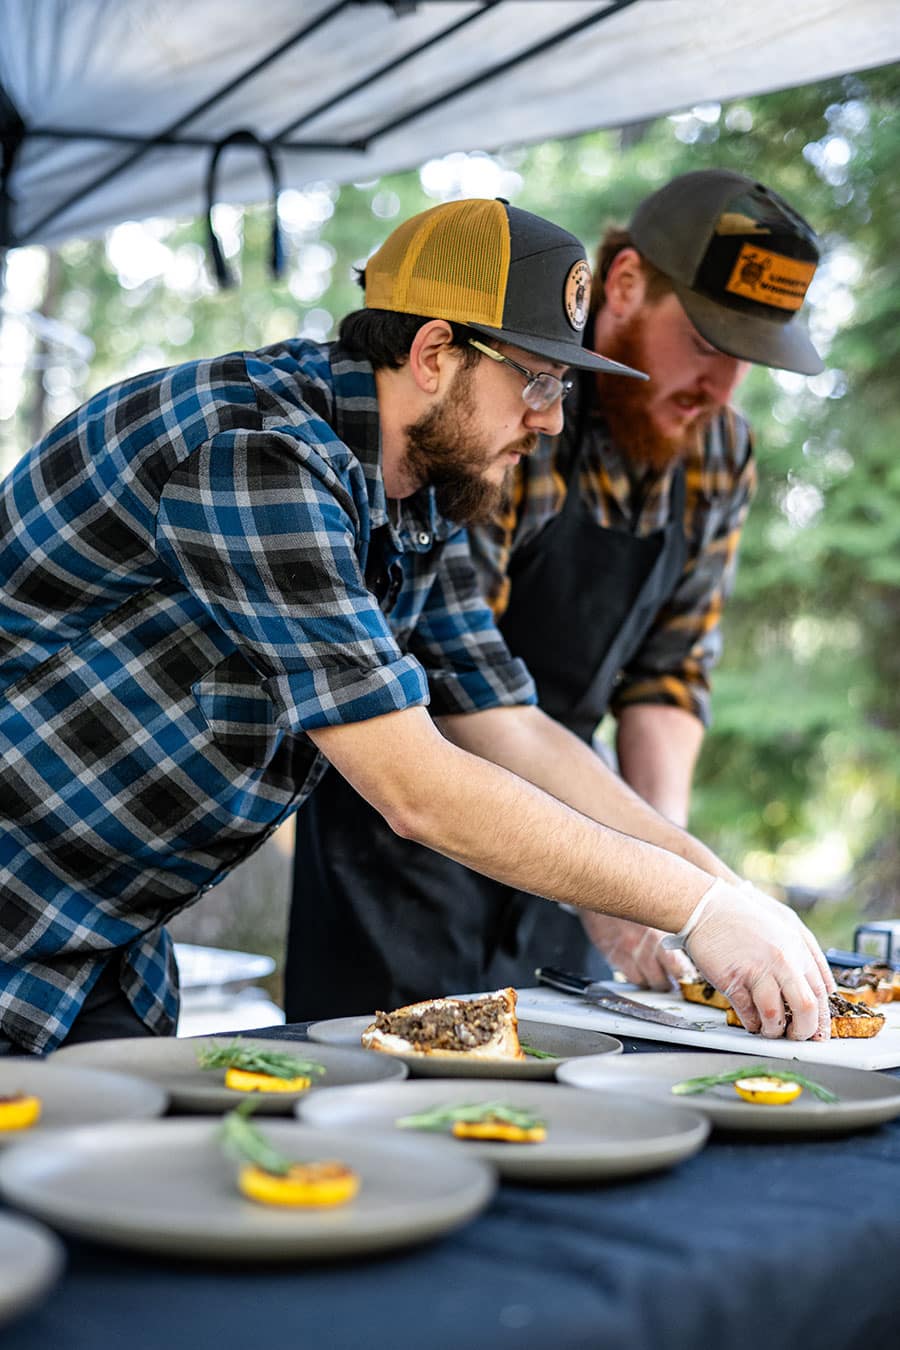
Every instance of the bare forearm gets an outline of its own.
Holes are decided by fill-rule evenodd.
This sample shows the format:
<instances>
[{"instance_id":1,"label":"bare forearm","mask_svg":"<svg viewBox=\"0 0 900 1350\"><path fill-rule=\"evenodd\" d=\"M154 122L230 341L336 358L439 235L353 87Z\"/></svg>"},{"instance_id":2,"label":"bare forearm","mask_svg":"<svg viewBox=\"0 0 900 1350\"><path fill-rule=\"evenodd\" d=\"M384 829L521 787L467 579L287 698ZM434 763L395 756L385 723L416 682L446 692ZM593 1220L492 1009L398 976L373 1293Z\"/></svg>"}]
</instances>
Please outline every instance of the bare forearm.
<instances>
[{"instance_id":1,"label":"bare forearm","mask_svg":"<svg viewBox=\"0 0 900 1350\"><path fill-rule=\"evenodd\" d=\"M311 735L325 754L386 817L396 831L511 886L560 901L645 922L674 931L683 925L709 884L709 875L688 861L597 823L498 765L454 746L434 731L425 734L414 709L356 726L352 739L345 736L349 728L331 728ZM369 753L358 752L368 743Z\"/></svg>"},{"instance_id":2,"label":"bare forearm","mask_svg":"<svg viewBox=\"0 0 900 1350\"><path fill-rule=\"evenodd\" d=\"M699 719L679 708L662 705L637 704L625 707L619 717L616 745L620 772L625 781L660 814L681 827L687 826L693 773L705 730Z\"/></svg>"},{"instance_id":3,"label":"bare forearm","mask_svg":"<svg viewBox=\"0 0 900 1350\"><path fill-rule=\"evenodd\" d=\"M473 753L498 763L588 816L620 831L679 855L714 876L733 878L733 873L704 844L662 816L652 808L579 739L535 708L514 708L443 719L439 723L447 735Z\"/></svg>"},{"instance_id":4,"label":"bare forearm","mask_svg":"<svg viewBox=\"0 0 900 1350\"><path fill-rule=\"evenodd\" d=\"M599 825L517 777L481 759L466 756L453 773L441 778L441 799L434 800L432 813L417 832L424 843L464 863L519 889L587 908L675 928L691 913L684 900L690 895L699 899L709 882L695 867L644 842ZM670 901L666 888L675 887Z\"/></svg>"}]
</instances>

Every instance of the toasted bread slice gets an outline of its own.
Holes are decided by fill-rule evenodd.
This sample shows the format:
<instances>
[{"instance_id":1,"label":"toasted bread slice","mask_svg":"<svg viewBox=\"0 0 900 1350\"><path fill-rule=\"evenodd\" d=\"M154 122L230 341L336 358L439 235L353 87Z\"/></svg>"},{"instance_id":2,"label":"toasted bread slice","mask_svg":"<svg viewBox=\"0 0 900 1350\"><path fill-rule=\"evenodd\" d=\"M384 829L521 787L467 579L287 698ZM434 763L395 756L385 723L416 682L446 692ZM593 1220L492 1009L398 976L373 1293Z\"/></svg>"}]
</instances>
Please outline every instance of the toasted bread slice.
<instances>
[{"instance_id":1,"label":"toasted bread slice","mask_svg":"<svg viewBox=\"0 0 900 1350\"><path fill-rule=\"evenodd\" d=\"M690 979L684 978L679 980L679 985L682 998L689 1002L710 1006L723 1010L728 1010L731 1006L727 998L710 983L698 976Z\"/></svg>"},{"instance_id":2,"label":"toasted bread slice","mask_svg":"<svg viewBox=\"0 0 900 1350\"><path fill-rule=\"evenodd\" d=\"M865 1003L852 1002L838 993L833 993L828 996L831 1013L831 1036L837 1038L867 1038L877 1035L882 1029L885 1023L884 1014L871 1010ZM732 1009L726 1013L726 1021L730 1026L743 1026L737 1013ZM790 1025L790 1012L788 1011L785 1029Z\"/></svg>"},{"instance_id":3,"label":"toasted bread slice","mask_svg":"<svg viewBox=\"0 0 900 1350\"><path fill-rule=\"evenodd\" d=\"M840 994L851 1001L864 1001L870 1006L890 1002L894 999L894 972L886 965L872 963L848 970L831 968Z\"/></svg>"},{"instance_id":4,"label":"toasted bread slice","mask_svg":"<svg viewBox=\"0 0 900 1350\"><path fill-rule=\"evenodd\" d=\"M832 1015L831 1022L831 1033L833 1037L842 1038L868 1038L877 1035L884 1027L885 1019L883 1014L873 1011L866 1015Z\"/></svg>"},{"instance_id":5,"label":"toasted bread slice","mask_svg":"<svg viewBox=\"0 0 900 1350\"><path fill-rule=\"evenodd\" d=\"M375 1020L362 1032L361 1043L366 1048L399 1055L412 1053L454 1059L525 1059L518 1037L515 989L507 988L472 1000L444 998L423 1001L388 1012L377 1012Z\"/></svg>"}]
</instances>

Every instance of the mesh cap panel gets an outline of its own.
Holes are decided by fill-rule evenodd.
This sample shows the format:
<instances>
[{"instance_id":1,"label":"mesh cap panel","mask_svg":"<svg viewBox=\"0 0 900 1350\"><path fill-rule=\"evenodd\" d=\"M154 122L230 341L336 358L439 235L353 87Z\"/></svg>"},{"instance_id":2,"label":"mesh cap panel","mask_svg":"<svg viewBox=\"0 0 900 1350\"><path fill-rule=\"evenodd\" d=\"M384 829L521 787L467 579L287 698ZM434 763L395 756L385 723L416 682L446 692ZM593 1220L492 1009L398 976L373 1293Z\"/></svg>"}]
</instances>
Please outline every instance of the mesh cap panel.
<instances>
[{"instance_id":1,"label":"mesh cap panel","mask_svg":"<svg viewBox=\"0 0 900 1350\"><path fill-rule=\"evenodd\" d=\"M366 307L502 327L510 260L509 226L504 205L498 201L469 200L430 209L399 226L366 264Z\"/></svg>"}]
</instances>

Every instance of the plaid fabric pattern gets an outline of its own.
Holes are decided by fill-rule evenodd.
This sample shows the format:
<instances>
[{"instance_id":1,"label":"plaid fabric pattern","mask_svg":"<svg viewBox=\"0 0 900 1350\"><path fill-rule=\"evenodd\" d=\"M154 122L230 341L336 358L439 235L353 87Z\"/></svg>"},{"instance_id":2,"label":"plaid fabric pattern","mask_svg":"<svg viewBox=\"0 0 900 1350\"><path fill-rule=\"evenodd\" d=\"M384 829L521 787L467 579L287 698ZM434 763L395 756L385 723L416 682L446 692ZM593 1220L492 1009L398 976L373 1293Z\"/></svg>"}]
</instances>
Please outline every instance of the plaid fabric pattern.
<instances>
[{"instance_id":1,"label":"plaid fabric pattern","mask_svg":"<svg viewBox=\"0 0 900 1350\"><path fill-rule=\"evenodd\" d=\"M50 1050L63 1038L111 952L123 953L121 984L139 1015L157 1032L171 1033L177 1008L174 962L162 924L254 851L315 786L326 767L305 732L430 702L437 712L456 712L534 700L533 686L522 663L511 659L477 587L464 531L438 516L430 489L406 500L398 522L390 522L380 467L377 405L372 370L336 347L295 342L145 374L100 393L62 422L21 461L0 489L0 939L0 1032L31 1050ZM391 579L382 608L366 585L365 573L374 560Z\"/></svg>"},{"instance_id":2,"label":"plaid fabric pattern","mask_svg":"<svg viewBox=\"0 0 900 1350\"><path fill-rule=\"evenodd\" d=\"M710 725L710 674L721 654L720 618L724 604L734 585L740 535L757 483L750 428L733 409L726 409L712 422L703 438L684 458L686 498L684 524L688 555L677 587L617 683L610 706L614 715L632 703L664 704L684 709ZM493 523L471 530L471 548L483 589L498 617L504 613L509 597L508 563L514 550L536 535L561 509L578 416L574 406L567 406L566 428L560 438L543 440L537 452L518 466L511 508ZM667 524L675 467L659 473L637 474L625 450L613 443L601 414L594 412L586 421L580 469L580 491L599 525L644 536Z\"/></svg>"}]
</instances>

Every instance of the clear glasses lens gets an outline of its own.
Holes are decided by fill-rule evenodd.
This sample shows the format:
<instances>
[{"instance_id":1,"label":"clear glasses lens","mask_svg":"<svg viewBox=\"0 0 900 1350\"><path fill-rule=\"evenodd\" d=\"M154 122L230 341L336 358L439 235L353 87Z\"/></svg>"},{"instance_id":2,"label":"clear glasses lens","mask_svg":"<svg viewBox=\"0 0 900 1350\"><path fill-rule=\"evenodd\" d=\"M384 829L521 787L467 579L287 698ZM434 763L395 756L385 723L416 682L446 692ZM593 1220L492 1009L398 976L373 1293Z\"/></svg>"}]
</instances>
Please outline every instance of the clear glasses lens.
<instances>
[{"instance_id":1,"label":"clear glasses lens","mask_svg":"<svg viewBox=\"0 0 900 1350\"><path fill-rule=\"evenodd\" d=\"M498 352L475 339L469 338L469 345L475 348L492 359L509 365L526 380L522 393L522 397L527 406L535 411L542 412L547 411L557 400L564 400L573 387L573 380L561 380L546 372L533 373L509 357Z\"/></svg>"},{"instance_id":2,"label":"clear glasses lens","mask_svg":"<svg viewBox=\"0 0 900 1350\"><path fill-rule=\"evenodd\" d=\"M571 388L571 381L562 381L547 373L539 373L529 380L522 392L524 401L534 411L546 411L558 400L565 397Z\"/></svg>"}]
</instances>

